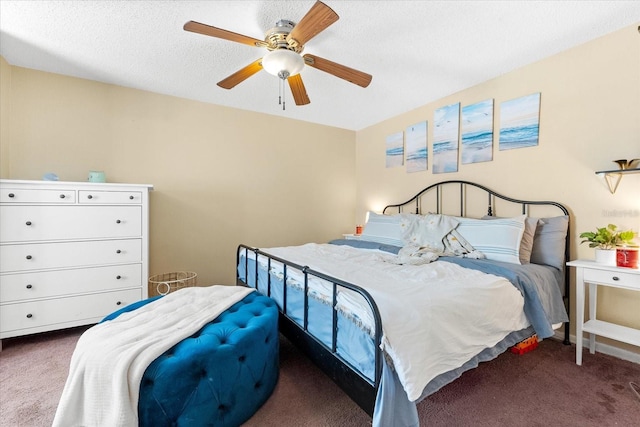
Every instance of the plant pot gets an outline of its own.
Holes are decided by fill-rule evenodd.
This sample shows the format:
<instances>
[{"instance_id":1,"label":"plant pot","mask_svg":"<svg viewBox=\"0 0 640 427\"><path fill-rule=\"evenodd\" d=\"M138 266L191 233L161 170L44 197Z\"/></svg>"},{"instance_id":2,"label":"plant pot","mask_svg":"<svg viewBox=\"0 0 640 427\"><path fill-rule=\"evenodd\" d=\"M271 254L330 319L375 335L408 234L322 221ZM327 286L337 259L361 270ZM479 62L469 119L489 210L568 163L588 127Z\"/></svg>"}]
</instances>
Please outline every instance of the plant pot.
<instances>
[{"instance_id":1,"label":"plant pot","mask_svg":"<svg viewBox=\"0 0 640 427\"><path fill-rule=\"evenodd\" d=\"M595 259L596 263L612 266L616 266L616 249L599 249L595 248Z\"/></svg>"}]
</instances>

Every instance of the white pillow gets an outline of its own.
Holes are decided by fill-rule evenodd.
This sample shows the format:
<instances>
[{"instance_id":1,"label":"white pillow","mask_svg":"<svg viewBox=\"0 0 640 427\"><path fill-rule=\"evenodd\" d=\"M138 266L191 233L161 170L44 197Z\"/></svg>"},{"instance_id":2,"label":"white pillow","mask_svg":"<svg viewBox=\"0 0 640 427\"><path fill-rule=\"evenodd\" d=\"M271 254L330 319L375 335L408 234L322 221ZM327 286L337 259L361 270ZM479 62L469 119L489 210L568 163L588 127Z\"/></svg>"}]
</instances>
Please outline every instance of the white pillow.
<instances>
[{"instance_id":1,"label":"white pillow","mask_svg":"<svg viewBox=\"0 0 640 427\"><path fill-rule=\"evenodd\" d=\"M534 238L538 224L542 224L542 222L539 218L527 217L525 219L525 227L522 238L519 250L519 258L521 264L529 264L531 259L533 246L534 242ZM500 219L502 218L487 215L481 218L484 220L491 220Z\"/></svg>"},{"instance_id":2,"label":"white pillow","mask_svg":"<svg viewBox=\"0 0 640 427\"><path fill-rule=\"evenodd\" d=\"M521 242L525 227L525 214L517 217L497 219L489 221L476 219L457 217L459 224L456 230L477 250L481 251L485 255L487 259L517 264L521 264L519 255Z\"/></svg>"},{"instance_id":3,"label":"white pillow","mask_svg":"<svg viewBox=\"0 0 640 427\"><path fill-rule=\"evenodd\" d=\"M374 212L369 212L368 219L360 239L401 247L404 246L403 241L403 236L402 227L399 225L402 219L401 215L390 215L378 214Z\"/></svg>"}]
</instances>

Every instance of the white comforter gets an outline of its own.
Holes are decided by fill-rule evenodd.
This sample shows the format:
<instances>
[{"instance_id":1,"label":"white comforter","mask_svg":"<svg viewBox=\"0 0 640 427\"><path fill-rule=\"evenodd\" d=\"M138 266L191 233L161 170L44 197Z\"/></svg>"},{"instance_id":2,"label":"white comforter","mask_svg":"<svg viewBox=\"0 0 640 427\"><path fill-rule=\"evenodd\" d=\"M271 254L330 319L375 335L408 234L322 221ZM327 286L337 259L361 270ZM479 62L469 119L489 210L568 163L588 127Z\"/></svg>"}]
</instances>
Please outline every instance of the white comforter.
<instances>
[{"instance_id":1,"label":"white comforter","mask_svg":"<svg viewBox=\"0 0 640 427\"><path fill-rule=\"evenodd\" d=\"M137 404L141 378L149 364L176 343L193 334L228 308L249 294L253 289L231 286L202 287L184 288L109 321L96 325L85 332L80 338L72 357L69 375L53 423L53 427L98 426L138 426Z\"/></svg>"},{"instance_id":2,"label":"white comforter","mask_svg":"<svg viewBox=\"0 0 640 427\"><path fill-rule=\"evenodd\" d=\"M430 264L415 266L403 266L392 263L394 255L376 251L358 249L347 246L320 244L307 244L303 246L263 249L268 253L301 265L309 265L316 270L365 288L375 300L381 315L383 326L382 348L390 357L410 401L418 399L428 382L440 374L459 367L485 348L494 346L511 332L530 326L523 311L524 300L519 290L504 278L461 267L451 263L438 261ZM347 292L341 292L339 304L348 305L365 324L372 322L366 303L361 297L354 297ZM318 283L310 285L318 292L326 292Z\"/></svg>"}]
</instances>

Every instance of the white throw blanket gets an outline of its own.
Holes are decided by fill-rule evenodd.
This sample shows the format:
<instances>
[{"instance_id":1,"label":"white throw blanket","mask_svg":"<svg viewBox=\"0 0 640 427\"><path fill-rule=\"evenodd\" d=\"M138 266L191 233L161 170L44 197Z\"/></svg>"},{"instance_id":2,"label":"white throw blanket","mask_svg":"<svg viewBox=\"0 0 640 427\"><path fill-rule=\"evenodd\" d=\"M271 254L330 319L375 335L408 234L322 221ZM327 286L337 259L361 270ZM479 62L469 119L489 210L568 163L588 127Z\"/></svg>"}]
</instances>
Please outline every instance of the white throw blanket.
<instances>
[{"instance_id":1,"label":"white throw blanket","mask_svg":"<svg viewBox=\"0 0 640 427\"><path fill-rule=\"evenodd\" d=\"M96 325L88 330L81 336L71 359L70 370L53 423L54 427L138 426L137 404L141 379L148 365L179 341L192 335L228 308L248 295L253 289L234 286L186 287L130 312L124 313L112 320Z\"/></svg>"},{"instance_id":2,"label":"white throw blanket","mask_svg":"<svg viewBox=\"0 0 640 427\"><path fill-rule=\"evenodd\" d=\"M413 224L407 236L408 244L399 251L397 257L387 261L403 265L420 265L435 261L441 256L460 256L470 258L481 259L485 258L484 254L473 247L456 229L459 223L454 217L438 214L428 214Z\"/></svg>"}]
</instances>

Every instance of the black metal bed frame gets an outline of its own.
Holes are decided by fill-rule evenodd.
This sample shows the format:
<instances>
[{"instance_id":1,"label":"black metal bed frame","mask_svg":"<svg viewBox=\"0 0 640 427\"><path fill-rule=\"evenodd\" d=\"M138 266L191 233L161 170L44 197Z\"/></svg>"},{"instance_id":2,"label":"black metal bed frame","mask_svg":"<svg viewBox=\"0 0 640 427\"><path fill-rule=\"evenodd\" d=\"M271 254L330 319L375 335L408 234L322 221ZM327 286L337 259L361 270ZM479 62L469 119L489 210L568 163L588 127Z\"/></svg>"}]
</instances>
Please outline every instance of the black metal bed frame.
<instances>
[{"instance_id":1,"label":"black metal bed frame","mask_svg":"<svg viewBox=\"0 0 640 427\"><path fill-rule=\"evenodd\" d=\"M255 283L258 284L258 260L261 256L267 258L267 271L270 271L272 260L283 264L283 287L287 282L287 269L298 270L304 276L304 309L302 326L295 322L288 314L286 292L283 288L283 307L280 311L279 326L280 332L293 343L339 386L344 390L346 394L368 414L373 415L377 391L379 386L382 372L383 355L380 346L382 331L381 319L376 303L366 290L358 286L327 275L312 269L308 266L302 266L269 254L259 249L242 244L238 246L236 263L239 267L244 252L244 271L248 281L249 267L249 251L255 255ZM336 303L338 287L350 289L362 295L371 308L374 320L373 338L375 351L375 378L371 380L362 374L337 353L337 316ZM493 216L495 198L522 205L522 214L528 214L529 205L547 205L556 207L569 217L569 211L560 203L548 201L530 201L515 199L502 195L479 184L460 180L450 180L433 184L425 188L406 202L384 207L383 214L389 209L395 208L401 213L406 206L415 204L415 213L422 213L421 199L424 194L436 188L436 213L442 213L442 186L458 183L460 195L460 216L464 216L466 208L466 187L470 186L485 191L488 197L487 214ZM333 283L332 305L333 309L332 330L332 343L329 347L308 332L308 285L309 275ZM568 313L570 308L569 291L569 271L564 267L564 302ZM565 263L569 261L570 245L568 230L565 242ZM564 324L564 344L569 345L569 321ZM267 295L271 297L271 275L267 274ZM238 273L236 281L238 285L247 286Z\"/></svg>"}]
</instances>

